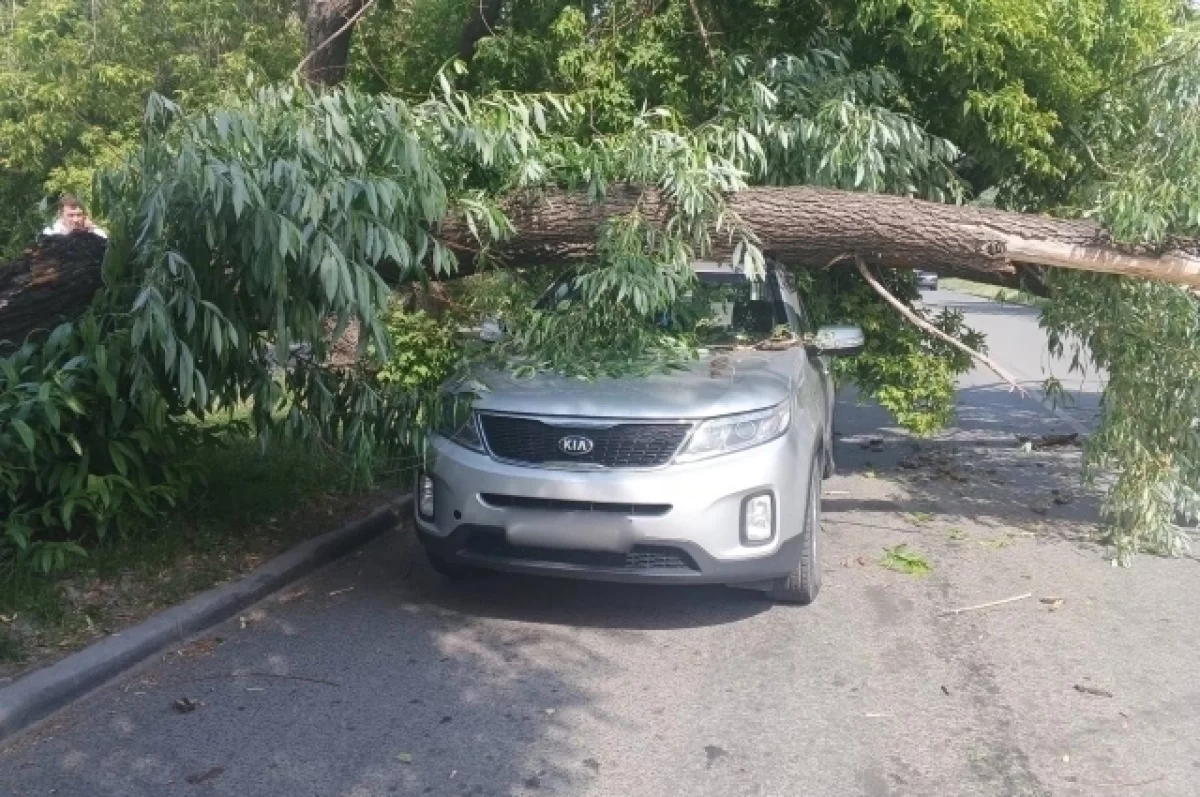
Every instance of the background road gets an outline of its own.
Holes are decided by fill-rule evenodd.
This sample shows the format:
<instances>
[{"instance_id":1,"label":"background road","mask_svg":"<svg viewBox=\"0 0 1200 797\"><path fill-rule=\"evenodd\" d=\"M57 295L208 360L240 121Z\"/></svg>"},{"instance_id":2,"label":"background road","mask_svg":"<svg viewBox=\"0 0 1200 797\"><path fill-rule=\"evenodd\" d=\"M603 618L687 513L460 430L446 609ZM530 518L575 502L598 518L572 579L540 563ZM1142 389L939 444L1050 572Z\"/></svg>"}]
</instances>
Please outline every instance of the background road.
<instances>
[{"instance_id":1,"label":"background road","mask_svg":"<svg viewBox=\"0 0 1200 797\"><path fill-rule=\"evenodd\" d=\"M1193 676L1200 626L1190 600L1200 585L1196 561L1143 558L1133 570L1114 569L1085 537L1095 512L1093 499L1074 485L1077 450L1024 453L1012 446L1012 431L1058 431L1071 424L977 371L963 381L962 424L941 439L917 444L891 429L877 411L845 403L839 417L841 474L826 484L824 592L812 608L772 607L754 594L721 588L641 588L502 576L451 586L430 572L406 530L391 534L64 712L0 751L0 793L16 795L537 795L795 795L840 796L1194 795L1200 792L1200 689ZM992 351L1023 378L1040 383L1039 334L1030 312L940 293L929 300L963 305L972 321L992 332ZM878 565L883 547L904 543L933 566L925 578L892 572ZM1028 592L1030 599L947 617L942 612ZM199 705L181 714L171 704L184 696Z\"/></svg>"}]
</instances>

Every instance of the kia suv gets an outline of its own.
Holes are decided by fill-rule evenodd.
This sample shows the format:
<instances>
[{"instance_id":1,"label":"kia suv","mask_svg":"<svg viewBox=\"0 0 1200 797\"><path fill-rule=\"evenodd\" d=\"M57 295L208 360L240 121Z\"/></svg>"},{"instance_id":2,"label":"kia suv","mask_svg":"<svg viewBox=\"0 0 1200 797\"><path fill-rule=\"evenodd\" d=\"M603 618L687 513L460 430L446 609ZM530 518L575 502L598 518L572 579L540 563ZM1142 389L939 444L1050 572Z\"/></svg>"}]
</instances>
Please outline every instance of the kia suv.
<instances>
[{"instance_id":1,"label":"kia suv","mask_svg":"<svg viewBox=\"0 0 1200 797\"><path fill-rule=\"evenodd\" d=\"M473 374L487 389L475 391L470 411L433 438L433 465L418 475L414 505L416 531L436 571L458 578L481 569L626 582L685 584L717 583L759 589L780 601L807 604L817 596L821 580L820 506L822 477L832 474L832 418L834 399L829 356L856 353L864 343L858 327L812 327L789 274L774 265L757 281L727 265L697 262L694 296L709 316L699 325L705 342L701 357L682 370L645 377L608 378L588 381L548 373L521 380L502 373ZM571 284L568 279L553 287L546 302L569 295Z\"/></svg>"}]
</instances>

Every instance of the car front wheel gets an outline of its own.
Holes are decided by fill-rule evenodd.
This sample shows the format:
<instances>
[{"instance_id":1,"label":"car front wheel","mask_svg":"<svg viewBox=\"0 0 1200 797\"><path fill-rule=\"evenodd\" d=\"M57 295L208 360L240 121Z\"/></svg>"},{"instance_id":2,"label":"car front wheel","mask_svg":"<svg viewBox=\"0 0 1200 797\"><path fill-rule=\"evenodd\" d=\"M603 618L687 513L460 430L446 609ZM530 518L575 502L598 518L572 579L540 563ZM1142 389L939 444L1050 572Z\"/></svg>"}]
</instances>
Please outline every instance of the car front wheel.
<instances>
[{"instance_id":1,"label":"car front wheel","mask_svg":"<svg viewBox=\"0 0 1200 797\"><path fill-rule=\"evenodd\" d=\"M798 567L787 576L775 580L771 587L766 591L769 598L777 602L807 605L814 601L819 591L821 575L819 551L821 486L821 458L817 457L810 471L810 480L800 536L801 553Z\"/></svg>"}]
</instances>

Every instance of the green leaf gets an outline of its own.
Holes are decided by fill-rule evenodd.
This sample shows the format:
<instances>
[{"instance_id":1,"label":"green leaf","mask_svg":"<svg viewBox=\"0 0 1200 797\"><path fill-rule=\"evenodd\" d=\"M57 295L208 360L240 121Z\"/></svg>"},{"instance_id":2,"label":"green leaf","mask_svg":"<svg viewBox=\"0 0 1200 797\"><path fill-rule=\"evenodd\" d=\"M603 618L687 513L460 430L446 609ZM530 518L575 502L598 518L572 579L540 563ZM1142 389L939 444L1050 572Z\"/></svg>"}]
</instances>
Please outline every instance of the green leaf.
<instances>
[{"instance_id":1,"label":"green leaf","mask_svg":"<svg viewBox=\"0 0 1200 797\"><path fill-rule=\"evenodd\" d=\"M194 387L194 361L190 348L185 344L180 344L179 353L178 384L182 400L186 403L191 403Z\"/></svg>"},{"instance_id":2,"label":"green leaf","mask_svg":"<svg viewBox=\"0 0 1200 797\"><path fill-rule=\"evenodd\" d=\"M35 436L32 430L26 422L20 419L13 419L11 422L30 453L35 453Z\"/></svg>"},{"instance_id":3,"label":"green leaf","mask_svg":"<svg viewBox=\"0 0 1200 797\"><path fill-rule=\"evenodd\" d=\"M339 280L339 273L338 264L332 251L327 251L320 263L320 278L326 302L332 303L337 295Z\"/></svg>"}]
</instances>

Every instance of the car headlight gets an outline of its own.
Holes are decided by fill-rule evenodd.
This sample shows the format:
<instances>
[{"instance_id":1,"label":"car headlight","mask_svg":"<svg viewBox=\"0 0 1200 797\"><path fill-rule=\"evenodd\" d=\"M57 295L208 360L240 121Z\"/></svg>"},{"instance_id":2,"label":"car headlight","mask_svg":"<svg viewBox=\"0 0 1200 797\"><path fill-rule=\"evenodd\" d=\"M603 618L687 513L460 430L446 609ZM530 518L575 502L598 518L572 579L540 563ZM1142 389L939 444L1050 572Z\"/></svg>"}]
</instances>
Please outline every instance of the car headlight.
<instances>
[{"instance_id":1,"label":"car headlight","mask_svg":"<svg viewBox=\"0 0 1200 797\"><path fill-rule=\"evenodd\" d=\"M469 397L455 396L448 396L443 399L441 414L435 427L438 434L473 451L484 452L484 446L479 430L476 414L471 408Z\"/></svg>"},{"instance_id":2,"label":"car headlight","mask_svg":"<svg viewBox=\"0 0 1200 797\"><path fill-rule=\"evenodd\" d=\"M683 451L677 456L676 461L683 462L693 461L742 450L765 443L782 435L788 429L790 422L790 402L786 401L774 408L704 421L696 429Z\"/></svg>"}]
</instances>

